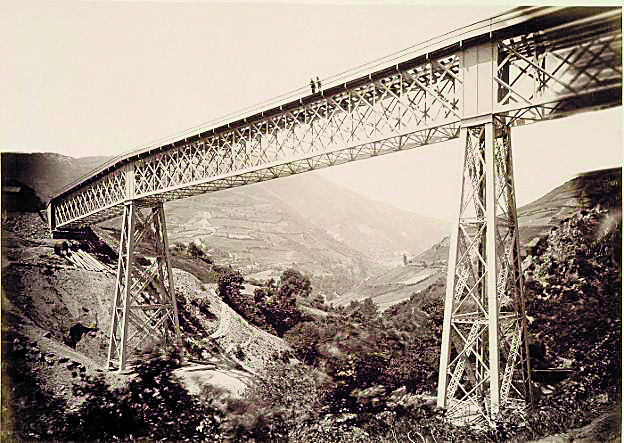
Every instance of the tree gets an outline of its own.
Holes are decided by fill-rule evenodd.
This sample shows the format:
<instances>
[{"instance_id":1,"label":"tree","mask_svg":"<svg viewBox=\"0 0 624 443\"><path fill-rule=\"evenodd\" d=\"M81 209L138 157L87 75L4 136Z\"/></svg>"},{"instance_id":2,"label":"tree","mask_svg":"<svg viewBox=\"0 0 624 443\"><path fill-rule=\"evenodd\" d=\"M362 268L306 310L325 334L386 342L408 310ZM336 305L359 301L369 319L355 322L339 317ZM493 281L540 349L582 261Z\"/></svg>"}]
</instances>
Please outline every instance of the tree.
<instances>
[{"instance_id":1,"label":"tree","mask_svg":"<svg viewBox=\"0 0 624 443\"><path fill-rule=\"evenodd\" d=\"M328 310L327 306L325 305L325 301L323 296L318 293L312 298L311 303L312 307L315 308L324 310Z\"/></svg>"},{"instance_id":2,"label":"tree","mask_svg":"<svg viewBox=\"0 0 624 443\"><path fill-rule=\"evenodd\" d=\"M377 317L378 309L378 305L369 297L361 301L352 301L349 307L350 312L350 318L355 322L362 323L366 323L375 320Z\"/></svg>"},{"instance_id":3,"label":"tree","mask_svg":"<svg viewBox=\"0 0 624 443\"><path fill-rule=\"evenodd\" d=\"M291 298L301 297L305 298L309 297L312 289L310 280L299 272L293 269L289 269L284 271L280 279L279 286L279 292L282 297Z\"/></svg>"},{"instance_id":4,"label":"tree","mask_svg":"<svg viewBox=\"0 0 624 443\"><path fill-rule=\"evenodd\" d=\"M242 284L244 280L241 273L230 268L224 268L219 275L218 286L220 297L229 304L240 294L240 289L242 288Z\"/></svg>"},{"instance_id":5,"label":"tree","mask_svg":"<svg viewBox=\"0 0 624 443\"><path fill-rule=\"evenodd\" d=\"M185 244L180 242L176 242L173 247L172 250L173 254L176 255L182 255L186 253L187 248Z\"/></svg>"},{"instance_id":6,"label":"tree","mask_svg":"<svg viewBox=\"0 0 624 443\"><path fill-rule=\"evenodd\" d=\"M319 327L313 322L304 322L289 330L286 336L288 342L292 347L297 357L309 366L316 367L320 359L319 347L321 340Z\"/></svg>"},{"instance_id":7,"label":"tree","mask_svg":"<svg viewBox=\"0 0 624 443\"><path fill-rule=\"evenodd\" d=\"M279 291L266 298L266 303L264 307L264 314L268 323L274 327L276 332L279 337L283 337L284 333L296 325L302 320L303 316L302 312L296 307L296 299L287 291Z\"/></svg>"},{"instance_id":8,"label":"tree","mask_svg":"<svg viewBox=\"0 0 624 443\"><path fill-rule=\"evenodd\" d=\"M131 378L127 386L111 388L106 382L103 376L86 378L75 390L77 394L86 396L77 412L68 414L68 439L85 441L140 440L161 441L165 440L184 441L220 441L221 425L223 414L211 405L203 402L188 393L172 376L172 371L180 365L178 360L166 357L156 357L144 362L133 368L135 377Z\"/></svg>"},{"instance_id":9,"label":"tree","mask_svg":"<svg viewBox=\"0 0 624 443\"><path fill-rule=\"evenodd\" d=\"M283 337L285 333L303 320L303 313L297 308L297 297L308 298L311 292L311 284L309 279L296 270L290 269L282 274L278 287L274 284L273 280L269 281L266 287L255 291L254 298L256 305L264 317L264 319L275 331L279 337Z\"/></svg>"},{"instance_id":10,"label":"tree","mask_svg":"<svg viewBox=\"0 0 624 443\"><path fill-rule=\"evenodd\" d=\"M188 252L192 257L199 258L204 257L205 254L203 250L193 242L191 242L188 246Z\"/></svg>"}]
</instances>

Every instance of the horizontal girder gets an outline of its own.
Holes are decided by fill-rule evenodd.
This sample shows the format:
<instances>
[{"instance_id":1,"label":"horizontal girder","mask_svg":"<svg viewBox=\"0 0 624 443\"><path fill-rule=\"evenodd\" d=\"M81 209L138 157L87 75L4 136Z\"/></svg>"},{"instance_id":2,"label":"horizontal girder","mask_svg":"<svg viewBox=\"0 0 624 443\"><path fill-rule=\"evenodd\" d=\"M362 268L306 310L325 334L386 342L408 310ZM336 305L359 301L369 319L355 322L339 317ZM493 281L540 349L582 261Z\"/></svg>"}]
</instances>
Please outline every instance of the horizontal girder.
<instances>
[{"instance_id":1,"label":"horizontal girder","mask_svg":"<svg viewBox=\"0 0 624 443\"><path fill-rule=\"evenodd\" d=\"M519 125L553 118L584 110L621 105L621 10L617 8L577 8L529 7L511 12L440 37L408 60L310 95L162 146L147 148L115 159L51 199L49 211L51 228L99 222L122 214L124 203L131 200L148 205L299 173L457 138L465 120L483 114L494 114L508 125ZM478 74L478 83L473 81L472 68L483 70L480 47L492 52L488 75ZM476 108L472 102L478 99L481 104Z\"/></svg>"}]
</instances>

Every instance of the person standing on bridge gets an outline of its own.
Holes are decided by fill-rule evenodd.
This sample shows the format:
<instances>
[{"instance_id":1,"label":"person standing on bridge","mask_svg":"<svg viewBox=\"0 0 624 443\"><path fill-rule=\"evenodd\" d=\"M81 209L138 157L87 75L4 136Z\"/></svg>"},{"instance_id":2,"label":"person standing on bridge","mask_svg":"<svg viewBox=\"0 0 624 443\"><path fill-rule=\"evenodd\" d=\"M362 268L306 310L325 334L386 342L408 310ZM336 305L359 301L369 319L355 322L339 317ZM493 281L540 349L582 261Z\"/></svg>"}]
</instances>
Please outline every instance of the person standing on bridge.
<instances>
[{"instance_id":1,"label":"person standing on bridge","mask_svg":"<svg viewBox=\"0 0 624 443\"><path fill-rule=\"evenodd\" d=\"M314 80L315 79L311 79L310 81L310 85L312 93L313 94L315 94L316 90L316 84Z\"/></svg>"},{"instance_id":2,"label":"person standing on bridge","mask_svg":"<svg viewBox=\"0 0 624 443\"><path fill-rule=\"evenodd\" d=\"M320 93L321 89L321 81L317 75L316 79L317 87Z\"/></svg>"}]
</instances>

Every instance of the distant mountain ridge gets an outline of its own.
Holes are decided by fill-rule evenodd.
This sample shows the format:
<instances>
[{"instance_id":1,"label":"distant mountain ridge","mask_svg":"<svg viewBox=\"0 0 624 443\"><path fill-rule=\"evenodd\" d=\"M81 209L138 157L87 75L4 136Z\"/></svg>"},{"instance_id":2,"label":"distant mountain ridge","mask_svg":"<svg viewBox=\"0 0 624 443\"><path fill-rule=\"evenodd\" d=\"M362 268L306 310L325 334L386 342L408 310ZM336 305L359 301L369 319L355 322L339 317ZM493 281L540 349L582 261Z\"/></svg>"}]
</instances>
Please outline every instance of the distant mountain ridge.
<instances>
[{"instance_id":1,"label":"distant mountain ridge","mask_svg":"<svg viewBox=\"0 0 624 443\"><path fill-rule=\"evenodd\" d=\"M610 209L621 210L622 167L592 171L580 174L537 199L517 209L520 243L520 251L525 251L528 244L532 239L546 234L551 228L556 226L564 219L575 213L578 209L592 207L599 205L604 209ZM414 255L413 262L430 262L443 260L446 264L448 258L449 239L447 235L443 240L424 252Z\"/></svg>"},{"instance_id":2,"label":"distant mountain ridge","mask_svg":"<svg viewBox=\"0 0 624 443\"><path fill-rule=\"evenodd\" d=\"M1 153L0 158L2 181L13 179L17 180L35 190L43 203L47 204L50 196L60 191L73 181L104 163L111 158L106 156L98 156L78 158L74 158L54 153Z\"/></svg>"},{"instance_id":3,"label":"distant mountain ridge","mask_svg":"<svg viewBox=\"0 0 624 443\"><path fill-rule=\"evenodd\" d=\"M165 207L171 244L178 242L198 242L221 263L229 264L247 274L294 267L317 278L315 283L329 287L348 287L368 275L401 262L403 254L422 251L436 243L449 230L445 222L431 218L419 216L367 198L331 182L314 172L293 176L207 194L167 203ZM46 204L48 196L106 161L108 157L94 157L75 159L56 154L20 154L2 153L2 176L18 180L34 189ZM105 225L116 230L120 222L111 220Z\"/></svg>"},{"instance_id":4,"label":"distant mountain ridge","mask_svg":"<svg viewBox=\"0 0 624 443\"><path fill-rule=\"evenodd\" d=\"M517 209L521 254L525 253L528 245L533 239L546 235L554 227L558 226L561 221L571 216L579 209L599 206L604 209L621 211L622 168L611 168L581 174L554 189L538 199ZM334 301L338 305L346 305L352 301L370 297L383 309L408 298L412 294L421 290L428 284L445 278L449 252L449 239L448 234L440 241L420 254L416 254L409 259L407 265L384 271L378 275L370 277Z\"/></svg>"},{"instance_id":5,"label":"distant mountain ridge","mask_svg":"<svg viewBox=\"0 0 624 443\"><path fill-rule=\"evenodd\" d=\"M166 206L171 242L200 241L210 254L247 273L255 273L273 269L282 270L292 266L319 278L314 283L323 286L321 281L333 281L336 286L345 288L371 274L401 262L403 253L412 250L423 250L435 243L448 230L443 222L402 211L372 200L334 184L314 173L308 173L245 186L169 203Z\"/></svg>"},{"instance_id":6,"label":"distant mountain ridge","mask_svg":"<svg viewBox=\"0 0 624 443\"><path fill-rule=\"evenodd\" d=\"M365 253L371 259L382 262L392 260L398 263L402 261L402 253L424 250L432 245L431 238L441 238L448 230L447 223L437 219L414 214L377 201L372 200L323 178L315 173L284 179L283 183L277 180L269 181L260 184L299 214L316 226L325 231L336 240L346 243L352 247ZM296 182L296 186L289 185Z\"/></svg>"}]
</instances>

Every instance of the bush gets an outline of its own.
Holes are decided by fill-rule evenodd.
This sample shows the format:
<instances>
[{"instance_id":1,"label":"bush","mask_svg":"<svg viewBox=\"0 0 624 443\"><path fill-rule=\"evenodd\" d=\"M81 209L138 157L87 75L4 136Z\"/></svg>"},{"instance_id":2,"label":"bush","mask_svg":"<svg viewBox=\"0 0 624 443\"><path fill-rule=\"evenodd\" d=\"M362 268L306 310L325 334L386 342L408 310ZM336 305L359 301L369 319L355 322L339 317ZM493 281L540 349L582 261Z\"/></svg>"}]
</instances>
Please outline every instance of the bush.
<instances>
[{"instance_id":1,"label":"bush","mask_svg":"<svg viewBox=\"0 0 624 443\"><path fill-rule=\"evenodd\" d=\"M196 258L200 258L205 256L205 254L203 250L193 242L191 242L188 246L187 251L189 255Z\"/></svg>"},{"instance_id":2,"label":"bush","mask_svg":"<svg viewBox=\"0 0 624 443\"><path fill-rule=\"evenodd\" d=\"M2 426L3 434L1 440L11 441L15 439L22 441L64 439L67 432L67 424L65 418L65 412L68 407L67 402L47 389L37 369L38 364L52 361L46 354L42 352L37 343L28 338L12 332L2 331Z\"/></svg>"},{"instance_id":3,"label":"bush","mask_svg":"<svg viewBox=\"0 0 624 443\"><path fill-rule=\"evenodd\" d=\"M176 359L157 357L144 362L133 368L134 376L126 387L112 388L105 383L103 377L90 377L74 388L76 394L85 396L85 400L78 411L68 417L71 432L67 437L72 440L114 440L137 439L190 441L220 441L222 414L218 410L192 396L180 385L172 379L172 371L180 365Z\"/></svg>"},{"instance_id":4,"label":"bush","mask_svg":"<svg viewBox=\"0 0 624 443\"><path fill-rule=\"evenodd\" d=\"M619 391L621 374L621 223L606 234L601 234L601 228L607 214L597 209L581 211L563 222L560 227L550 233L539 256L532 256L526 263L527 314L533 319L529 327L533 350L540 353L532 355L534 367L560 367L564 359L570 361L575 372L574 379L589 391L611 390L611 395Z\"/></svg>"},{"instance_id":5,"label":"bush","mask_svg":"<svg viewBox=\"0 0 624 443\"><path fill-rule=\"evenodd\" d=\"M265 370L260 380L247 395L247 400L258 407L254 414L262 413L266 415L267 408L273 409L273 418L279 416L281 425L288 430L288 436L290 440L299 440L306 435L310 426L318 420L323 406L323 399L330 379L319 370L309 368L297 362L291 362L282 363L278 356L274 365Z\"/></svg>"},{"instance_id":6,"label":"bush","mask_svg":"<svg viewBox=\"0 0 624 443\"><path fill-rule=\"evenodd\" d=\"M225 302L248 321L270 333L283 337L286 332L304 320L303 313L298 309L296 301L299 296L307 296L311 290L309 280L296 271L292 270L284 271L278 287L273 280L269 281L265 287L256 289L253 297L240 292L244 280L240 272L225 268L221 270L219 278L219 294Z\"/></svg>"}]
</instances>

